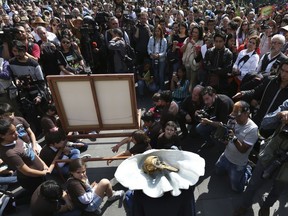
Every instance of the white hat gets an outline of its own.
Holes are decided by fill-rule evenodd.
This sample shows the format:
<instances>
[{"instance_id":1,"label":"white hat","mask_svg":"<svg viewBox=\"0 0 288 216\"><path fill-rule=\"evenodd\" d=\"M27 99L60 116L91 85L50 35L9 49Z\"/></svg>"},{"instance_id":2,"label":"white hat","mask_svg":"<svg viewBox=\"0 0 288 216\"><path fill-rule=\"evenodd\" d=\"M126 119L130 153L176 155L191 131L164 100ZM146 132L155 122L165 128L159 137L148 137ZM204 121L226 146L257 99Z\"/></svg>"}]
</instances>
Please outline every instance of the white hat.
<instances>
[{"instance_id":1,"label":"white hat","mask_svg":"<svg viewBox=\"0 0 288 216\"><path fill-rule=\"evenodd\" d=\"M187 189L191 186L196 184L200 176L204 175L205 160L198 155L197 154L185 151L173 150L153 150L153 149L145 152L131 157L122 162L118 167L115 173L115 177L119 183L128 188L132 190L142 190L148 196L153 198L157 198L162 196L166 192L171 191L172 196L179 196L181 193L181 189ZM148 156L156 156L162 161L169 165L178 169L180 171L176 172L169 171L167 170L157 171L153 174L146 174L142 169L144 162Z\"/></svg>"}]
</instances>

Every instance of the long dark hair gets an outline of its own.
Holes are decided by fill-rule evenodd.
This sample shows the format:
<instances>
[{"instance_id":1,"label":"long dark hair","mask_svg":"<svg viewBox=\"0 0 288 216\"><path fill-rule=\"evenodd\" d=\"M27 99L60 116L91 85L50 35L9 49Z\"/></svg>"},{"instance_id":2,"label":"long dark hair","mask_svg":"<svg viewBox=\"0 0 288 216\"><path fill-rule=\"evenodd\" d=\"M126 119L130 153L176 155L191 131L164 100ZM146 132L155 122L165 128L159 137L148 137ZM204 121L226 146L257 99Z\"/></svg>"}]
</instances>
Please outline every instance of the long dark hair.
<instances>
[{"instance_id":1,"label":"long dark hair","mask_svg":"<svg viewBox=\"0 0 288 216\"><path fill-rule=\"evenodd\" d=\"M83 167L83 165L86 169L86 164L80 157L79 159L75 159L70 162L69 165L69 170L70 172L74 172L78 170L78 169Z\"/></svg>"},{"instance_id":2,"label":"long dark hair","mask_svg":"<svg viewBox=\"0 0 288 216\"><path fill-rule=\"evenodd\" d=\"M132 138L135 139L136 143L139 144L144 144L148 145L150 143L150 139L146 134L144 131L140 130L137 130L132 133Z\"/></svg>"}]
</instances>

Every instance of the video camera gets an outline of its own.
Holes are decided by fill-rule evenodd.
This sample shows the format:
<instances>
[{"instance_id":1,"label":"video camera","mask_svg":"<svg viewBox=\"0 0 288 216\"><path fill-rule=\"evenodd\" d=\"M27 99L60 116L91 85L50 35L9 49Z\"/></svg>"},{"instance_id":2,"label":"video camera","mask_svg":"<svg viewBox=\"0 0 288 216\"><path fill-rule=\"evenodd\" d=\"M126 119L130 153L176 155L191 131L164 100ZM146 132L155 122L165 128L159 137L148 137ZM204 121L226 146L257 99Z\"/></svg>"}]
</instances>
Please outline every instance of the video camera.
<instances>
[{"instance_id":1,"label":"video camera","mask_svg":"<svg viewBox=\"0 0 288 216\"><path fill-rule=\"evenodd\" d=\"M0 40L1 42L5 42L9 43L13 41L15 37L15 35L18 31L19 30L13 27L3 27L2 31L0 31Z\"/></svg>"},{"instance_id":2,"label":"video camera","mask_svg":"<svg viewBox=\"0 0 288 216\"><path fill-rule=\"evenodd\" d=\"M212 107L205 107L202 109L195 112L195 117L197 121L199 121L203 118L211 119L213 117L211 116L213 109L214 111L214 106L210 106Z\"/></svg>"},{"instance_id":3,"label":"video camera","mask_svg":"<svg viewBox=\"0 0 288 216\"><path fill-rule=\"evenodd\" d=\"M213 136L213 138L221 142L226 142L232 139L234 137L229 132L230 130L234 130L235 124L235 118L229 116L229 120L228 120L227 124L221 124L221 125L217 127L216 131Z\"/></svg>"}]
</instances>

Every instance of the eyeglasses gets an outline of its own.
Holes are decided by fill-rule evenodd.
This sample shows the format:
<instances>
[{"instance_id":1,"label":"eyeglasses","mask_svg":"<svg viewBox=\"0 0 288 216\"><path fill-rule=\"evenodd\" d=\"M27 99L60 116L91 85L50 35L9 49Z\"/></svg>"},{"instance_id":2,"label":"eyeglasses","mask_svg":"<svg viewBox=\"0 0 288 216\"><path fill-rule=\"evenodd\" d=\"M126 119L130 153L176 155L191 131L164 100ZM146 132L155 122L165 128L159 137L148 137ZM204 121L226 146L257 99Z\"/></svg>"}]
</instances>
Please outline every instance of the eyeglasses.
<instances>
[{"instance_id":1,"label":"eyeglasses","mask_svg":"<svg viewBox=\"0 0 288 216\"><path fill-rule=\"evenodd\" d=\"M271 44L276 45L274 44L282 45L282 43L277 41L272 41Z\"/></svg>"},{"instance_id":2,"label":"eyeglasses","mask_svg":"<svg viewBox=\"0 0 288 216\"><path fill-rule=\"evenodd\" d=\"M60 43L65 44L70 44L72 42L68 41L63 41Z\"/></svg>"}]
</instances>

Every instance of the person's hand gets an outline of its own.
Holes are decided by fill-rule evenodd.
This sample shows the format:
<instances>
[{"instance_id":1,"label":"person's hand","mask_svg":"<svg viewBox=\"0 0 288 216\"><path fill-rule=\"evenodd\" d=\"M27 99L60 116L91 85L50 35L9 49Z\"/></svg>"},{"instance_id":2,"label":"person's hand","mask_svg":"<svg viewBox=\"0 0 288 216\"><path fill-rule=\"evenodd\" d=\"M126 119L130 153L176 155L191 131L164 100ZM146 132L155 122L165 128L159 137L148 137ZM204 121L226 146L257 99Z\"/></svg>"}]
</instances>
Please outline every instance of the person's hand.
<instances>
[{"instance_id":1,"label":"person's hand","mask_svg":"<svg viewBox=\"0 0 288 216\"><path fill-rule=\"evenodd\" d=\"M211 123L211 120L210 120L206 118L202 118L200 121L200 123L205 124L206 125Z\"/></svg>"},{"instance_id":2,"label":"person's hand","mask_svg":"<svg viewBox=\"0 0 288 216\"><path fill-rule=\"evenodd\" d=\"M232 99L238 99L242 97L243 97L244 94L240 91L241 92L239 92L232 97Z\"/></svg>"},{"instance_id":3,"label":"person's hand","mask_svg":"<svg viewBox=\"0 0 288 216\"><path fill-rule=\"evenodd\" d=\"M250 103L251 106L253 107L257 107L258 105L258 101L254 99L252 99Z\"/></svg>"},{"instance_id":4,"label":"person's hand","mask_svg":"<svg viewBox=\"0 0 288 216\"><path fill-rule=\"evenodd\" d=\"M107 160L107 162L106 162L109 167L110 164L110 162L111 164L113 160Z\"/></svg>"},{"instance_id":5,"label":"person's hand","mask_svg":"<svg viewBox=\"0 0 288 216\"><path fill-rule=\"evenodd\" d=\"M38 156L40 152L39 152L36 144L33 148L33 150Z\"/></svg>"},{"instance_id":6,"label":"person's hand","mask_svg":"<svg viewBox=\"0 0 288 216\"><path fill-rule=\"evenodd\" d=\"M41 96L38 96L34 98L34 102L36 105L41 103Z\"/></svg>"},{"instance_id":7,"label":"person's hand","mask_svg":"<svg viewBox=\"0 0 288 216\"><path fill-rule=\"evenodd\" d=\"M188 114L185 116L186 122L191 122L192 120L191 116Z\"/></svg>"},{"instance_id":8,"label":"person's hand","mask_svg":"<svg viewBox=\"0 0 288 216\"><path fill-rule=\"evenodd\" d=\"M68 147L64 147L63 152L64 155L69 155L71 152L70 148Z\"/></svg>"},{"instance_id":9,"label":"person's hand","mask_svg":"<svg viewBox=\"0 0 288 216\"><path fill-rule=\"evenodd\" d=\"M282 111L277 114L277 115L281 120L283 124L288 124L288 111Z\"/></svg>"},{"instance_id":10,"label":"person's hand","mask_svg":"<svg viewBox=\"0 0 288 216\"><path fill-rule=\"evenodd\" d=\"M172 81L176 82L177 84L178 80L178 78L175 74L175 76L172 76Z\"/></svg>"},{"instance_id":11,"label":"person's hand","mask_svg":"<svg viewBox=\"0 0 288 216\"><path fill-rule=\"evenodd\" d=\"M118 152L120 146L118 144L116 145L110 148L113 150L111 151L115 153Z\"/></svg>"}]
</instances>

